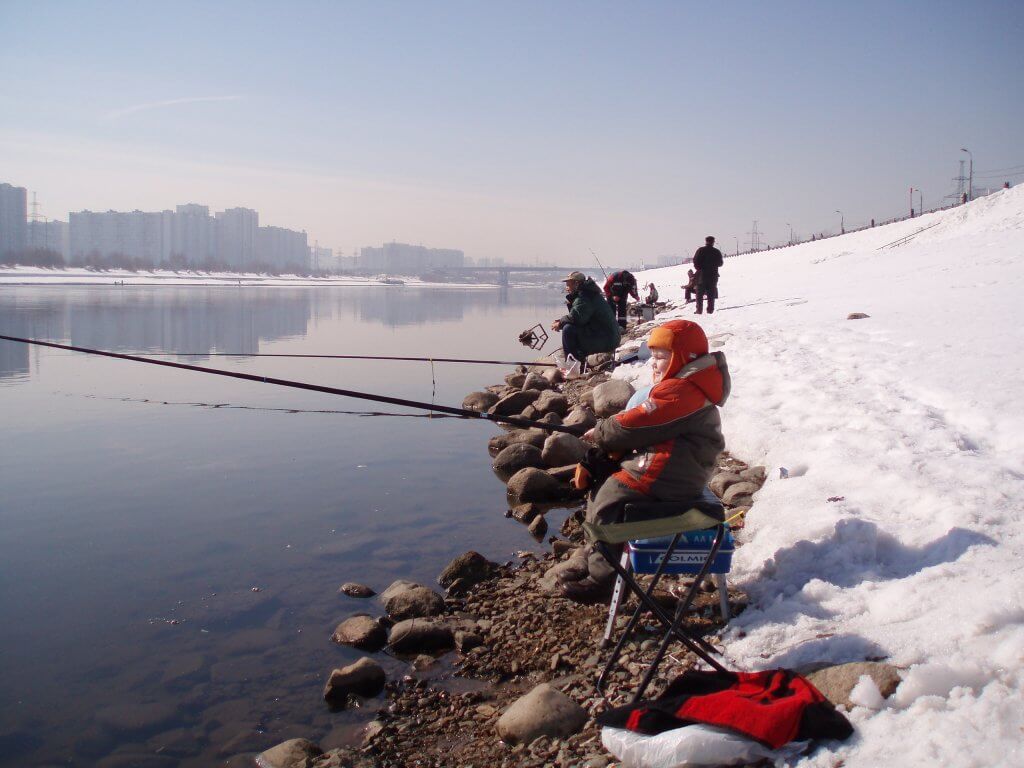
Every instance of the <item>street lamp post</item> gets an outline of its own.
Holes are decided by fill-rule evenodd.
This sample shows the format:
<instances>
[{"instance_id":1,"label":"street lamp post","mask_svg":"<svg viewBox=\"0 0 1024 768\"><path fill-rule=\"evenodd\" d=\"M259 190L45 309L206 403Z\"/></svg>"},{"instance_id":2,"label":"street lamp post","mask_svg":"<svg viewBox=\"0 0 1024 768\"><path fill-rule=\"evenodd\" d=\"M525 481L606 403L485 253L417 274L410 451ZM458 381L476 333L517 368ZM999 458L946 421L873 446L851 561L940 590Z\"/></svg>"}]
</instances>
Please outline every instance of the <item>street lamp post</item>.
<instances>
[{"instance_id":1,"label":"street lamp post","mask_svg":"<svg viewBox=\"0 0 1024 768\"><path fill-rule=\"evenodd\" d=\"M739 256L738 255L738 237L734 235L735 245L735 255Z\"/></svg>"},{"instance_id":2,"label":"street lamp post","mask_svg":"<svg viewBox=\"0 0 1024 768\"><path fill-rule=\"evenodd\" d=\"M969 149L965 148L961 148L961 151L968 153L970 159L969 172L969 177L968 200L973 200L973 155Z\"/></svg>"},{"instance_id":3,"label":"street lamp post","mask_svg":"<svg viewBox=\"0 0 1024 768\"><path fill-rule=\"evenodd\" d=\"M792 225L789 223L787 223L787 227L789 227L789 245L792 246L793 244L793 234Z\"/></svg>"},{"instance_id":4,"label":"street lamp post","mask_svg":"<svg viewBox=\"0 0 1024 768\"><path fill-rule=\"evenodd\" d=\"M914 217L913 196L913 192L916 190L911 186L909 189L910 211L910 217L912 218Z\"/></svg>"},{"instance_id":5,"label":"street lamp post","mask_svg":"<svg viewBox=\"0 0 1024 768\"><path fill-rule=\"evenodd\" d=\"M924 212L923 207L923 194L919 187L916 191L918 192L919 197L918 216L923 215Z\"/></svg>"},{"instance_id":6,"label":"street lamp post","mask_svg":"<svg viewBox=\"0 0 1024 768\"><path fill-rule=\"evenodd\" d=\"M844 217L844 215L842 211L836 208L835 212L840 213L841 217L841 234L845 234Z\"/></svg>"}]
</instances>

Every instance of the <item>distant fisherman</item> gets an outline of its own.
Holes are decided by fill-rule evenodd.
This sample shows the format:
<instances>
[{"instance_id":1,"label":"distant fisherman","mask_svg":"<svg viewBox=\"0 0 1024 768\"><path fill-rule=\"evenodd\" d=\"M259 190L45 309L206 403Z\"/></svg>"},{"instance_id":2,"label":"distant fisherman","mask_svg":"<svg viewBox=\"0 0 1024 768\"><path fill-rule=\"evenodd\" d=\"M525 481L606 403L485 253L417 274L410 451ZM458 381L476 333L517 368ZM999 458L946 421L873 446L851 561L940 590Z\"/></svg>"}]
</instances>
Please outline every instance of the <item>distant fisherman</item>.
<instances>
[{"instance_id":1,"label":"distant fisherman","mask_svg":"<svg viewBox=\"0 0 1024 768\"><path fill-rule=\"evenodd\" d=\"M564 279L567 303L569 307L569 313L552 323L551 328L556 331L561 331L563 352L566 357L566 368L571 368L570 356L582 365L588 355L603 352L614 352L620 342L620 330L611 307L602 297L600 290L594 280L575 270Z\"/></svg>"},{"instance_id":2,"label":"distant fisherman","mask_svg":"<svg viewBox=\"0 0 1024 768\"><path fill-rule=\"evenodd\" d=\"M705 245L697 250L693 258L693 262L697 277L697 306L695 314L703 314L704 297L707 297L707 312L713 314L715 301L718 295L719 268L723 265L724 260L721 252L714 245L716 239L712 236L706 236Z\"/></svg>"},{"instance_id":3,"label":"distant fisherman","mask_svg":"<svg viewBox=\"0 0 1024 768\"><path fill-rule=\"evenodd\" d=\"M624 330L627 326L627 315L628 299L630 295L639 302L636 277L627 270L621 270L613 273L607 277L604 287L604 293L609 303L615 308L619 326Z\"/></svg>"}]
</instances>

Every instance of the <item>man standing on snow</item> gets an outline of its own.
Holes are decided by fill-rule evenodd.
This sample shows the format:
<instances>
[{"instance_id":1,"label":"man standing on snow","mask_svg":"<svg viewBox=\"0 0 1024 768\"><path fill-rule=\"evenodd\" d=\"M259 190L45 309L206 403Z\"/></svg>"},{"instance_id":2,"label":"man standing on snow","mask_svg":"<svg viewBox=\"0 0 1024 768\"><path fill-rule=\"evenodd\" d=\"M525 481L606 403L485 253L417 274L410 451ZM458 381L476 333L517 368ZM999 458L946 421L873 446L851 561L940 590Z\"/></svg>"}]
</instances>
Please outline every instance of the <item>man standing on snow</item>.
<instances>
[{"instance_id":1,"label":"man standing on snow","mask_svg":"<svg viewBox=\"0 0 1024 768\"><path fill-rule=\"evenodd\" d=\"M714 236L706 236L705 245L697 250L693 258L693 262L697 277L697 306L695 314L703 314L704 297L707 296L707 312L713 314L715 301L718 295L719 268L723 265L724 260L721 251L714 247L715 240Z\"/></svg>"},{"instance_id":2,"label":"man standing on snow","mask_svg":"<svg viewBox=\"0 0 1024 768\"><path fill-rule=\"evenodd\" d=\"M613 273L607 277L603 289L606 299L615 308L619 326L624 330L627 326L627 315L628 299L630 295L639 302L636 277L627 270L621 270Z\"/></svg>"}]
</instances>

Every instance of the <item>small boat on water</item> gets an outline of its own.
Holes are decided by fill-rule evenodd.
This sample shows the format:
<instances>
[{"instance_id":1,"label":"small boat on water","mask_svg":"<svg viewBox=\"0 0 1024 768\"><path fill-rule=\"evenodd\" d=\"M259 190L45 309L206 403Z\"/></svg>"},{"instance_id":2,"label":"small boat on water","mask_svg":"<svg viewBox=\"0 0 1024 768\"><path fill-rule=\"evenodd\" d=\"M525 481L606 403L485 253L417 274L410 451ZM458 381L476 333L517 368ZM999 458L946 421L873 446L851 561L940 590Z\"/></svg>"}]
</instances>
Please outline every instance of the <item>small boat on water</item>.
<instances>
[{"instance_id":1,"label":"small boat on water","mask_svg":"<svg viewBox=\"0 0 1024 768\"><path fill-rule=\"evenodd\" d=\"M379 281L383 284L392 285L404 285L406 282L398 278L384 277Z\"/></svg>"}]
</instances>

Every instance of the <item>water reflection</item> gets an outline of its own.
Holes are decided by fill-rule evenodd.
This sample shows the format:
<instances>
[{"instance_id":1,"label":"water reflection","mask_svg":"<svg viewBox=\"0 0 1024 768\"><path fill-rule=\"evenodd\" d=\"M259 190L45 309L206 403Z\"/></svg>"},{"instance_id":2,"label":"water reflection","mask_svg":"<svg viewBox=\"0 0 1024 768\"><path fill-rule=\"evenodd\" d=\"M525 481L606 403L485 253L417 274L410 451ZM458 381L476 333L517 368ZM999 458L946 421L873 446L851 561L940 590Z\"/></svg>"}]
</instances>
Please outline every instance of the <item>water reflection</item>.
<instances>
[{"instance_id":1,"label":"water reflection","mask_svg":"<svg viewBox=\"0 0 1024 768\"><path fill-rule=\"evenodd\" d=\"M338 597L338 583L358 579L380 590L398 577L431 583L450 558L471 548L499 561L533 544L523 527L504 517L504 487L491 474L485 442L498 428L478 420L431 418L361 418L365 403L0 341L0 501L0 766L126 764L127 756L161 754L169 764L210 765L297 735L317 739L372 716L374 707L332 714L318 697L325 673L359 656L328 641L335 624L354 611L380 612L379 603ZM142 350L386 354L517 359L516 332L562 310L554 291L414 289L0 288L0 332L123 351ZM223 358L216 365L420 399L429 397L435 372L425 363ZM437 402L457 404L466 392L500 380L506 366L437 366ZM401 662L379 657L392 676L405 672ZM135 711L152 715L143 727L128 722Z\"/></svg>"},{"instance_id":2,"label":"water reflection","mask_svg":"<svg viewBox=\"0 0 1024 768\"><path fill-rule=\"evenodd\" d=\"M440 322L460 322L470 312L503 312L509 307L551 307L552 291L544 290L414 288L407 286L380 288L275 288L209 289L123 288L116 290L61 288L0 290L0 328L7 334L122 352L143 351L206 354L217 351L253 354L260 352L262 343L306 335L312 321L344 318L394 328ZM29 349L26 345L0 341L0 379L23 380L29 375ZM27 301L15 292L32 293Z\"/></svg>"}]
</instances>

